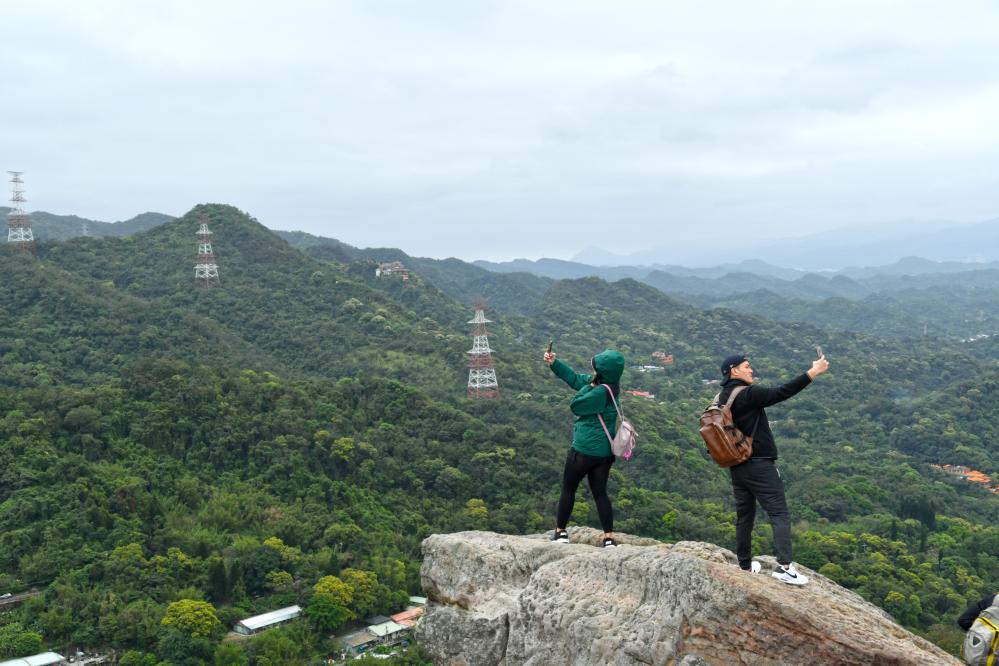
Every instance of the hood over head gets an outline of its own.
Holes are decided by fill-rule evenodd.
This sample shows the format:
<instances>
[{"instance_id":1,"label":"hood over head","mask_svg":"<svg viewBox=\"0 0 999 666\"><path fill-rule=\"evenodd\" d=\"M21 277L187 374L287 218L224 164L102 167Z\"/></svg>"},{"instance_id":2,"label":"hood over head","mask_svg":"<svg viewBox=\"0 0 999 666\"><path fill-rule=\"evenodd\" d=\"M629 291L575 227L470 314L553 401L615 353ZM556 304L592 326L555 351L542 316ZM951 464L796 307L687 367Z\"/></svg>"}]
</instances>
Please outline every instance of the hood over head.
<instances>
[{"instance_id":1,"label":"hood over head","mask_svg":"<svg viewBox=\"0 0 999 666\"><path fill-rule=\"evenodd\" d=\"M619 383L625 367L625 359L622 353L617 351L608 349L594 356L592 360L592 364L594 369L600 376L604 383L610 384Z\"/></svg>"}]
</instances>

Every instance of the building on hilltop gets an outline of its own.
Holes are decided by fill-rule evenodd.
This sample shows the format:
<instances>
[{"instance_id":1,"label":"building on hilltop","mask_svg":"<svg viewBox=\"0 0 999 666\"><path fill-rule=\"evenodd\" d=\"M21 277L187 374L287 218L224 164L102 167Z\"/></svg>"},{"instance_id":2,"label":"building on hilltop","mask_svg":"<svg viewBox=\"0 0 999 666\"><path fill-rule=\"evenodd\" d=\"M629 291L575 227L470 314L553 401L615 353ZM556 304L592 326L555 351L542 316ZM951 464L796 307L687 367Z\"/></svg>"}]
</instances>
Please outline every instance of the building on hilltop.
<instances>
[{"instance_id":1,"label":"building on hilltop","mask_svg":"<svg viewBox=\"0 0 999 666\"><path fill-rule=\"evenodd\" d=\"M401 262L397 261L380 263L375 272L376 277L397 277L404 281L409 280L409 271Z\"/></svg>"},{"instance_id":2,"label":"building on hilltop","mask_svg":"<svg viewBox=\"0 0 999 666\"><path fill-rule=\"evenodd\" d=\"M253 635L265 630L288 622L300 616L302 612L301 606L295 605L242 620L234 626L234 631L239 634L248 636Z\"/></svg>"}]
</instances>

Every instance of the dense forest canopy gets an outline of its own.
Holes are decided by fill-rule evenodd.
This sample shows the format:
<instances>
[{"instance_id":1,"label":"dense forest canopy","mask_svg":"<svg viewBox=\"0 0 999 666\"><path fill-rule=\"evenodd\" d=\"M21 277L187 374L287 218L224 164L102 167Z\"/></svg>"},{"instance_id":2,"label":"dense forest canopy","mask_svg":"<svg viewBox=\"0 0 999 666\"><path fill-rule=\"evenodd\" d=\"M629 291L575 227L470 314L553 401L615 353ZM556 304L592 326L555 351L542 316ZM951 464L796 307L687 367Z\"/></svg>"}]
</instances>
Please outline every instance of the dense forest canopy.
<instances>
[{"instance_id":1,"label":"dense forest canopy","mask_svg":"<svg viewBox=\"0 0 999 666\"><path fill-rule=\"evenodd\" d=\"M396 250L363 250L291 236L291 245L231 206L205 205L135 236L39 242L35 257L0 248L6 283L0 294L0 572L0 593L38 588L42 593L0 617L0 658L39 648L96 647L128 652L127 663L307 664L335 649L330 635L357 617L399 610L419 588L419 541L432 532L479 528L522 534L550 529L570 423L566 391L539 359L549 338L561 358L583 370L592 354L612 346L629 358L624 384L656 395L652 400L626 397L625 407L641 433L639 456L612 469L619 530L666 540L693 539L734 546L733 506L727 475L708 459L695 431L697 415L717 389L717 360L734 350L749 354L763 382L781 382L804 370L821 343L833 369L794 400L771 410L792 511L797 559L887 609L900 623L953 650L960 635L952 621L967 603L999 588L999 496L933 466L964 464L999 478L992 405L999 380L992 338L962 343L963 332L990 326L999 285L937 282L870 300L825 303L760 292L754 301L688 303L638 280L552 279L519 273L498 274L455 260L415 260ZM480 297L488 301L502 399L475 402L464 395L471 304ZM220 643L221 634L242 617L297 603L307 610L305 619L242 644ZM197 222L204 215L213 230L223 287L206 291L192 287ZM408 281L375 277L377 263L402 259L413 272ZM657 350L674 354L674 364L662 370L639 372ZM944 333L923 335L918 309L932 310ZM595 510L580 492L575 520L595 525ZM757 526L757 551L768 551L769 525Z\"/></svg>"}]
</instances>

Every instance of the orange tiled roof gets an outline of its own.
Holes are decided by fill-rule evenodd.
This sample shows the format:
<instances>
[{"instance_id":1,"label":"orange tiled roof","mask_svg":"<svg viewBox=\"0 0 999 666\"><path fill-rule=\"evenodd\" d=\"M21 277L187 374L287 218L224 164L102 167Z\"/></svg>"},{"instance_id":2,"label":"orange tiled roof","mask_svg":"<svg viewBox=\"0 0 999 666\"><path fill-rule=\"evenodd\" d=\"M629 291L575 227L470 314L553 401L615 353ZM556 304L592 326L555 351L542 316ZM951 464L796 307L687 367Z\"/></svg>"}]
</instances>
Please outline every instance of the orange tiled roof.
<instances>
[{"instance_id":1,"label":"orange tiled roof","mask_svg":"<svg viewBox=\"0 0 999 666\"><path fill-rule=\"evenodd\" d=\"M390 616L393 621L400 624L404 624L408 621L414 621L423 615L424 611L424 607L416 607Z\"/></svg>"}]
</instances>

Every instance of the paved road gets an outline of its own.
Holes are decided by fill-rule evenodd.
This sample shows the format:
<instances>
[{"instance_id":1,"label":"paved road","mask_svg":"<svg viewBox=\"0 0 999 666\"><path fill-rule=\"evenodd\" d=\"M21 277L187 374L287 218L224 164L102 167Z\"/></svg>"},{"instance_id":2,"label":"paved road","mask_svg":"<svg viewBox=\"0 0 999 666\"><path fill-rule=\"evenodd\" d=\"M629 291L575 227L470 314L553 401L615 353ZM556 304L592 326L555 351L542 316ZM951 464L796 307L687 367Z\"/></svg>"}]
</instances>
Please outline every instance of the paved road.
<instances>
[{"instance_id":1,"label":"paved road","mask_svg":"<svg viewBox=\"0 0 999 666\"><path fill-rule=\"evenodd\" d=\"M15 606L30 598L43 594L43 591L37 590L33 590L31 591L15 594L10 597L0 599L0 609L11 606Z\"/></svg>"}]
</instances>

